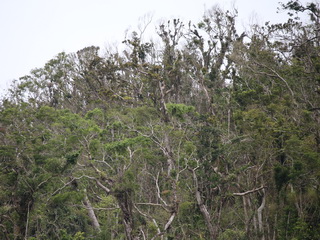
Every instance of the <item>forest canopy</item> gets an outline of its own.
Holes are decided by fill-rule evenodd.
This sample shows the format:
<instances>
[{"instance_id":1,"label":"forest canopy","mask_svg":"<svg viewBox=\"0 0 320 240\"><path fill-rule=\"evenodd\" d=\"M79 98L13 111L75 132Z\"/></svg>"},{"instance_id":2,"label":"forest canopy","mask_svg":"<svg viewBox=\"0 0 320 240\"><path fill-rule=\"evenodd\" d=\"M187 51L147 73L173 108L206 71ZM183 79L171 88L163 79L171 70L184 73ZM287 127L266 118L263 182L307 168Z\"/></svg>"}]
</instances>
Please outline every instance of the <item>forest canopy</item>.
<instances>
[{"instance_id":1,"label":"forest canopy","mask_svg":"<svg viewBox=\"0 0 320 240\"><path fill-rule=\"evenodd\" d=\"M235 9L225 11L217 6L206 11L199 23L185 22L173 18L155 29L159 42L144 40L142 30L133 31L123 42L124 51L108 50L102 53L98 46L89 46L74 53L59 53L42 67L35 69L15 82L0 102L0 239L53 239L70 240L93 239L125 239L129 240L148 239L215 239L219 240L250 239L320 239L320 14L319 1L303 4L295 0L280 4L279 10L289 12L286 23L250 25L247 32L238 32L236 27L237 13ZM301 14L308 15L308 22L300 19Z\"/></svg>"}]
</instances>

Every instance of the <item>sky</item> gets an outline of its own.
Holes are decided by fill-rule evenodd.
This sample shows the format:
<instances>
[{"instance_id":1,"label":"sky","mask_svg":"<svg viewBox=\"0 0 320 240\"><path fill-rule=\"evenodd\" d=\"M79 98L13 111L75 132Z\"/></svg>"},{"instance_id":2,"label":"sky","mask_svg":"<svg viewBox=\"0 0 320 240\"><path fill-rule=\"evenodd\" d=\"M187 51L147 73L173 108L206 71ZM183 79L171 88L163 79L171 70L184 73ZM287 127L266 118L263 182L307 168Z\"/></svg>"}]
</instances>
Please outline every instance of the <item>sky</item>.
<instances>
[{"instance_id":1,"label":"sky","mask_svg":"<svg viewBox=\"0 0 320 240\"><path fill-rule=\"evenodd\" d=\"M280 22L286 20L287 16L285 12L276 14L280 2L286 2L286 0L229 0L183 0L56 0L0 0L0 96L10 85L11 81L26 75L33 69L42 67L48 61L63 50L67 53L75 52L85 47L93 45L98 46L103 49L108 45L118 45L124 40L126 29L135 30L143 17L151 14L153 21L147 28L153 30L161 20L167 20L175 18L179 18L186 23L190 20L195 23L199 21L206 10L217 4L226 10L234 6L239 10L238 23L239 27L248 25L248 23L257 22L262 24L266 21Z\"/></svg>"}]
</instances>

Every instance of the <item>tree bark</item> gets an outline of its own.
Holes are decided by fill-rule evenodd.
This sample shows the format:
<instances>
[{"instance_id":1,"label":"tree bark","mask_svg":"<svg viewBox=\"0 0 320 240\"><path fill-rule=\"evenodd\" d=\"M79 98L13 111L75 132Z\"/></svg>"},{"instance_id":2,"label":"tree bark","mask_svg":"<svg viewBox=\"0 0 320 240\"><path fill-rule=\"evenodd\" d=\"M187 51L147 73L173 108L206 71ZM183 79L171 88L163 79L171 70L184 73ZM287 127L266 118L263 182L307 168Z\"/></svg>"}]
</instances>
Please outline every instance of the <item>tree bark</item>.
<instances>
[{"instance_id":1,"label":"tree bark","mask_svg":"<svg viewBox=\"0 0 320 240\"><path fill-rule=\"evenodd\" d=\"M263 210L265 206L265 191L263 188L263 195L262 202L260 206L257 211L258 219L258 223L259 231L261 235L261 239L263 240L265 239L263 226L262 213Z\"/></svg>"},{"instance_id":2,"label":"tree bark","mask_svg":"<svg viewBox=\"0 0 320 240\"><path fill-rule=\"evenodd\" d=\"M164 122L168 123L170 120L166 105L166 101L165 97L166 99L165 88L166 88L165 83L161 80L159 80L160 99L160 109L162 113L162 118Z\"/></svg>"},{"instance_id":3,"label":"tree bark","mask_svg":"<svg viewBox=\"0 0 320 240\"><path fill-rule=\"evenodd\" d=\"M115 197L116 197L120 208L122 212L123 218L123 223L125 228L125 232L127 240L131 240L140 239L134 235L134 221L132 211L132 206L133 206L131 198L131 193L127 191L122 190L120 190L115 193Z\"/></svg>"},{"instance_id":4,"label":"tree bark","mask_svg":"<svg viewBox=\"0 0 320 240\"><path fill-rule=\"evenodd\" d=\"M193 169L193 176L195 184L195 194L197 203L204 218L209 232L210 238L211 240L215 240L217 234L211 222L211 217L209 211L207 210L207 206L203 203L199 189L197 175L196 177L195 169Z\"/></svg>"},{"instance_id":5,"label":"tree bark","mask_svg":"<svg viewBox=\"0 0 320 240\"><path fill-rule=\"evenodd\" d=\"M99 232L101 231L100 226L100 225L94 211L90 201L88 198L87 194L86 194L84 199L83 202L85 206L88 211L88 215L92 223L92 225L94 228L95 229Z\"/></svg>"},{"instance_id":6,"label":"tree bark","mask_svg":"<svg viewBox=\"0 0 320 240\"><path fill-rule=\"evenodd\" d=\"M168 171L167 169L168 176L170 176L172 171L175 168L174 164L173 155L170 144L168 134L165 134L164 139L164 150L163 152L167 159Z\"/></svg>"},{"instance_id":7,"label":"tree bark","mask_svg":"<svg viewBox=\"0 0 320 240\"><path fill-rule=\"evenodd\" d=\"M247 201L246 196L242 196L243 206L244 210L245 226L246 231L247 235L249 235L249 231L250 229L249 225L250 219L248 214L247 205Z\"/></svg>"}]
</instances>

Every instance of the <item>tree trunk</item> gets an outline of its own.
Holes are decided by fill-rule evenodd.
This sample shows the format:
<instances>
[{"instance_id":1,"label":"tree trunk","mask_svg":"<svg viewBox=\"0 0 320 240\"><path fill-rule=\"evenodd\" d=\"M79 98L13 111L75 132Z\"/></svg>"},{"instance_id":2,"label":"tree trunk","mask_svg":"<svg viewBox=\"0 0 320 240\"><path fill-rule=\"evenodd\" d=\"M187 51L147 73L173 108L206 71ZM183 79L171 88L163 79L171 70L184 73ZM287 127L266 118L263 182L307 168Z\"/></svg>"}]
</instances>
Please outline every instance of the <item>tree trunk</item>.
<instances>
[{"instance_id":1,"label":"tree trunk","mask_svg":"<svg viewBox=\"0 0 320 240\"><path fill-rule=\"evenodd\" d=\"M206 205L203 202L201 198L201 194L199 190L198 181L195 171L194 169L193 171L193 176L195 184L195 189L196 187L195 194L197 202L197 203L204 218L209 232L210 238L211 240L215 240L217 234L211 222L211 217Z\"/></svg>"},{"instance_id":2,"label":"tree trunk","mask_svg":"<svg viewBox=\"0 0 320 240\"><path fill-rule=\"evenodd\" d=\"M261 240L264 240L265 239L264 232L263 223L262 216L262 212L265 206L265 191L263 188L262 192L263 190L263 197L262 202L260 206L257 211L258 219L259 233L260 231L261 236Z\"/></svg>"},{"instance_id":3,"label":"tree trunk","mask_svg":"<svg viewBox=\"0 0 320 240\"><path fill-rule=\"evenodd\" d=\"M170 177L172 170L174 170L175 166L173 158L173 154L171 148L169 140L169 138L168 134L165 134L164 139L164 148L163 152L167 159L167 164L168 168L167 173Z\"/></svg>"},{"instance_id":4,"label":"tree trunk","mask_svg":"<svg viewBox=\"0 0 320 240\"><path fill-rule=\"evenodd\" d=\"M166 96L165 91L164 93L166 87L164 82L160 80L159 82L160 98L160 109L162 114L162 118L164 122L168 123L170 120L166 105Z\"/></svg>"},{"instance_id":5,"label":"tree trunk","mask_svg":"<svg viewBox=\"0 0 320 240\"><path fill-rule=\"evenodd\" d=\"M94 228L95 229L99 232L101 231L100 226L100 225L94 211L90 201L87 196L87 194L86 194L84 199L83 202L85 206L88 211L88 214L91 221L92 225Z\"/></svg>"},{"instance_id":6,"label":"tree trunk","mask_svg":"<svg viewBox=\"0 0 320 240\"><path fill-rule=\"evenodd\" d=\"M116 197L120 208L122 212L123 218L123 223L125 228L125 232L127 240L133 240L138 239L138 238L134 236L134 222L133 218L132 209L131 193L127 191L122 191L120 190L116 192L115 197Z\"/></svg>"},{"instance_id":7,"label":"tree trunk","mask_svg":"<svg viewBox=\"0 0 320 240\"><path fill-rule=\"evenodd\" d=\"M247 201L246 196L242 196L243 205L244 211L245 224L246 234L249 235L250 228L249 225L250 219L248 214L247 205Z\"/></svg>"}]
</instances>

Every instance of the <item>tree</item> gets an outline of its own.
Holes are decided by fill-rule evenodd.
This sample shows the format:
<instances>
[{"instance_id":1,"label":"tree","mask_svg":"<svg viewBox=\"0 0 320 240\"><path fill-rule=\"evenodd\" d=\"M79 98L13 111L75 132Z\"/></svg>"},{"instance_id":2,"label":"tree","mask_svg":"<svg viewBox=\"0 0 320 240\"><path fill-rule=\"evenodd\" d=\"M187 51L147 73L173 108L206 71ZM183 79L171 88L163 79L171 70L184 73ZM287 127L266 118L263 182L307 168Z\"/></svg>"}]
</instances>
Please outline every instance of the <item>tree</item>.
<instances>
[{"instance_id":1,"label":"tree","mask_svg":"<svg viewBox=\"0 0 320 240\"><path fill-rule=\"evenodd\" d=\"M253 25L251 31L238 35L235 28L237 11L223 11L218 6L206 12L198 24L184 24L178 18L165 22L156 29L159 43L143 40L144 27L126 36L123 52L111 51L102 54L98 47L92 46L70 54L60 53L41 68L35 69L15 83L6 99L0 101L0 238L7 239L266 239L318 239L320 234L319 189L320 156L319 103L319 7L314 3L303 5L296 0L280 5L289 15L288 22L278 24ZM298 18L300 13L308 13L311 21L304 23Z\"/></svg>"}]
</instances>

